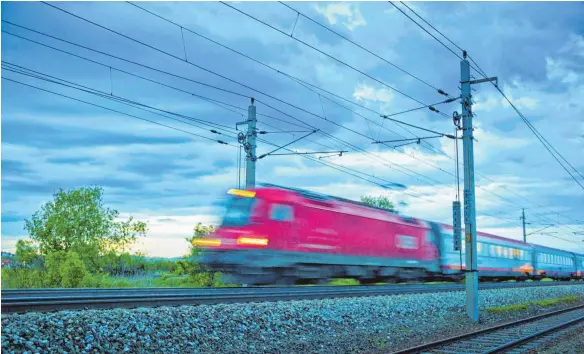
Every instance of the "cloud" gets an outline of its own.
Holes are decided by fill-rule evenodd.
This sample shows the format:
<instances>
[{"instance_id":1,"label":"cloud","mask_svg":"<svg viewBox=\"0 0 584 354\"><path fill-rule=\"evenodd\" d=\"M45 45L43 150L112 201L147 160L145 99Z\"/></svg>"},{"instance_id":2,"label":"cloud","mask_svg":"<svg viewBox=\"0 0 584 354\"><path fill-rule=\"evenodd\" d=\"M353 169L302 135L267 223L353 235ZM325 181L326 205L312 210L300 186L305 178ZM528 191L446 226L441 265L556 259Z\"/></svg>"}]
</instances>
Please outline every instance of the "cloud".
<instances>
[{"instance_id":1,"label":"cloud","mask_svg":"<svg viewBox=\"0 0 584 354\"><path fill-rule=\"evenodd\" d=\"M576 71L572 70L567 67L566 63L560 60L554 60L553 58L547 57L546 60L546 65L547 75L548 79L560 82L566 84L574 84L580 81L580 76Z\"/></svg>"},{"instance_id":2,"label":"cloud","mask_svg":"<svg viewBox=\"0 0 584 354\"><path fill-rule=\"evenodd\" d=\"M388 103L392 100L394 95L389 89L383 88L379 88L377 89L371 86L364 84L360 84L355 87L353 94L353 97L358 101L370 101L375 102Z\"/></svg>"},{"instance_id":3,"label":"cloud","mask_svg":"<svg viewBox=\"0 0 584 354\"><path fill-rule=\"evenodd\" d=\"M492 111L495 108L499 107L502 104L500 98L499 100L497 96L493 95L486 96L482 95L477 95L474 99L475 104L472 106L473 112L487 111L486 112Z\"/></svg>"},{"instance_id":4,"label":"cloud","mask_svg":"<svg viewBox=\"0 0 584 354\"><path fill-rule=\"evenodd\" d=\"M36 3L3 3L3 14L27 26L230 91L235 95L101 56L91 58L226 104L234 112L184 93L114 71L110 82L109 69L2 34L2 59L84 85L131 99L151 106L230 127L245 119L250 95L257 99L259 125L263 130L305 130L297 118L323 131L289 146L298 151L350 150L344 156L321 159L360 172L345 173L299 156L271 156L257 162L257 180L358 199L363 195L387 194L394 202L406 201L403 213L448 222L454 191L454 145L451 139L428 139L424 143L398 149L371 143L371 139L389 140L427 136L425 132L385 120L369 110L391 113L419 107L419 103L382 86L332 59L219 3L147 3L144 7L260 61L367 108L334 98L357 113L351 112L323 97L331 97L315 88L311 90L270 69L186 31L183 39L178 28L124 3L66 3L66 9L183 58L185 46L189 61L301 108L292 106L107 32ZM105 185L104 202L122 212L151 220L153 227L146 246L154 253L180 255L189 247L182 239L190 234L197 218L208 222L220 216L221 197L237 184L237 149L201 138L3 81L2 102L2 241L23 237L22 221L50 199L53 190L96 183ZM551 4L430 2L413 8L470 53L490 76L499 76L500 84L531 122L577 170L584 171L584 162L581 158L584 106L581 21L584 9L576 3ZM583 221L582 191L558 165L513 110L490 85L475 85L475 166L480 225L511 236L520 234L511 220L523 207L536 209L542 216L533 216L533 223L556 211ZM455 96L458 90L459 61L388 3L297 3L294 7L326 24L422 80ZM432 103L441 99L436 90L315 24L300 18L294 31L294 36L423 102ZM112 101L12 73L2 73L9 77L215 139L209 128L182 123ZM298 15L277 3L242 2L237 7L290 34ZM403 121L437 131L452 133L452 121L424 109L397 116ZM296 134L267 134L261 138L281 147L300 136ZM356 176L383 183L381 179L406 185L406 191L388 191ZM460 109L459 103L438 106L447 114ZM260 141L257 153L269 152L273 147ZM234 130L223 137L234 143ZM355 150L359 148L377 156L366 155ZM550 26L549 17L560 19ZM560 216L559 222L574 223Z\"/></svg>"},{"instance_id":5,"label":"cloud","mask_svg":"<svg viewBox=\"0 0 584 354\"><path fill-rule=\"evenodd\" d=\"M539 103L537 99L530 97L525 96L516 98L512 94L510 88L504 91L506 95L509 99L517 108L522 109L530 109L532 110L538 107ZM511 107L509 103L506 99L502 98L500 103L505 107Z\"/></svg>"},{"instance_id":6,"label":"cloud","mask_svg":"<svg viewBox=\"0 0 584 354\"><path fill-rule=\"evenodd\" d=\"M357 4L343 3L331 3L323 6L316 5L315 8L318 13L326 17L331 25L335 25L341 18L345 19L342 22L345 27L351 31L358 27L363 26L367 24Z\"/></svg>"}]
</instances>

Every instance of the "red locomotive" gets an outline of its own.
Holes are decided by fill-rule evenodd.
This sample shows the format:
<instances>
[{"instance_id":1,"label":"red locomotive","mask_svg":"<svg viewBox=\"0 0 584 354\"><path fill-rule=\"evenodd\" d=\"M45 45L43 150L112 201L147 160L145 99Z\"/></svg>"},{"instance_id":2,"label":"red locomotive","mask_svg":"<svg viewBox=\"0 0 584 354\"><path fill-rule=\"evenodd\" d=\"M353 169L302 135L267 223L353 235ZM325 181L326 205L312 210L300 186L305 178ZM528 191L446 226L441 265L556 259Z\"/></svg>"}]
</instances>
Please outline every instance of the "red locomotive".
<instances>
[{"instance_id":1,"label":"red locomotive","mask_svg":"<svg viewBox=\"0 0 584 354\"><path fill-rule=\"evenodd\" d=\"M229 190L230 196L222 224L213 234L205 238L195 240L194 244L203 248L200 261L223 273L228 283L259 284L286 284L320 282L339 277L356 278L362 283L416 279L460 279L464 252L454 251L452 243L452 227L396 214L387 210L374 208L358 202L303 190L269 185L251 190ZM538 251L534 245L479 232L478 255L480 277L513 278L522 280L542 274L533 268ZM555 272L558 278L568 278L582 269L577 266L578 256L573 254L573 268L566 267L566 272Z\"/></svg>"}]
</instances>

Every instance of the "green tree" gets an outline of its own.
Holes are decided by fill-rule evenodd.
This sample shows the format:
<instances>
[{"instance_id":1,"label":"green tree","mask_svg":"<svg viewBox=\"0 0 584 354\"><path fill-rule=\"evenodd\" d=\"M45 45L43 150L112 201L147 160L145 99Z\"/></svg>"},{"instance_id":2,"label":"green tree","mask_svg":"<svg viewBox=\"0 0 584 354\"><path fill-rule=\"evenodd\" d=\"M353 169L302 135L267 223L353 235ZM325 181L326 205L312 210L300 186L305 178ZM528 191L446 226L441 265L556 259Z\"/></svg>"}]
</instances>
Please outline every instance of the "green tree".
<instances>
[{"instance_id":1,"label":"green tree","mask_svg":"<svg viewBox=\"0 0 584 354\"><path fill-rule=\"evenodd\" d=\"M32 241L26 240L17 240L16 247L16 257L17 261L25 264L30 265L37 259L38 255L38 249Z\"/></svg>"},{"instance_id":2,"label":"green tree","mask_svg":"<svg viewBox=\"0 0 584 354\"><path fill-rule=\"evenodd\" d=\"M210 234L216 230L216 227L211 225L204 225L199 222L194 227L192 236L186 239L190 245L190 253L187 257L187 262L178 261L176 264L177 274L188 274L193 281L193 282L202 286L214 286L219 281L220 277L219 273L211 272L204 264L200 264L194 261L194 257L198 255L201 251L200 247L194 245L193 242L195 239L202 238Z\"/></svg>"},{"instance_id":3,"label":"green tree","mask_svg":"<svg viewBox=\"0 0 584 354\"><path fill-rule=\"evenodd\" d=\"M200 251L199 247L194 245L193 242L196 239L203 238L209 235L216 230L216 227L212 225L204 225L200 222L195 225L193 231L193 235L185 240L189 241L190 249L190 256L196 255Z\"/></svg>"},{"instance_id":4,"label":"green tree","mask_svg":"<svg viewBox=\"0 0 584 354\"><path fill-rule=\"evenodd\" d=\"M390 201L388 197L384 196L376 196L378 197L370 196L362 196L361 198L361 202L365 204L373 207L386 209L392 211L396 211L394 203Z\"/></svg>"},{"instance_id":5,"label":"green tree","mask_svg":"<svg viewBox=\"0 0 584 354\"><path fill-rule=\"evenodd\" d=\"M86 269L85 265L77 253L73 252L69 252L66 256L63 262L60 266L61 283L62 287L67 288L75 288L80 286L88 273Z\"/></svg>"},{"instance_id":6,"label":"green tree","mask_svg":"<svg viewBox=\"0 0 584 354\"><path fill-rule=\"evenodd\" d=\"M49 287L60 287L62 282L62 277L61 266L65 261L67 257L67 253L64 251L54 251L47 255L45 261L44 266L46 274L46 282Z\"/></svg>"},{"instance_id":7,"label":"green tree","mask_svg":"<svg viewBox=\"0 0 584 354\"><path fill-rule=\"evenodd\" d=\"M105 206L103 202L103 189L99 187L83 187L67 191L60 190L53 195L53 200L46 203L34 214L30 220L25 220L25 228L28 232L32 240L38 243L40 254L46 257L52 253L62 251L66 253L72 251L80 255L85 263L96 267L98 256L112 250L117 251L123 251L136 240L137 236L145 236L147 229L146 224L142 222L136 222L131 218L126 221L116 221L119 215L118 211Z\"/></svg>"}]
</instances>

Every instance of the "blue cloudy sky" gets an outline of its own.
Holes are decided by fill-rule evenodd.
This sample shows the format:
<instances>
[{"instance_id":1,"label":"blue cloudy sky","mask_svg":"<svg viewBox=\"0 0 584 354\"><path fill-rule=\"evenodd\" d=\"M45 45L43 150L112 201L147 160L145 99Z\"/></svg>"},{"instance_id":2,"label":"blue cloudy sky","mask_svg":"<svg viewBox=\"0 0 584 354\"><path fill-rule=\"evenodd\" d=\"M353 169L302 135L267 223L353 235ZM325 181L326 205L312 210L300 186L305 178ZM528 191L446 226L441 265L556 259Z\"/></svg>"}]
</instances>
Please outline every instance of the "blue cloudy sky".
<instances>
[{"instance_id":1,"label":"blue cloudy sky","mask_svg":"<svg viewBox=\"0 0 584 354\"><path fill-rule=\"evenodd\" d=\"M289 147L298 151L349 150L342 157L322 158L323 165L301 156L270 156L257 163L258 180L356 199L363 195L388 195L406 214L448 223L455 191L454 144L447 138L428 140L426 144L400 147L370 144L375 139L388 140L430 135L383 119L375 112L390 114L421 106L404 94L428 104L445 100L434 89L306 19L280 3L233 2L229 4L287 33L283 34L218 2L148 2L139 5L182 26L185 30L124 2L62 2L54 5L153 47L147 47L38 2L2 3L2 21L2 41L3 78L7 78L190 132L195 136L2 79L2 250L12 250L17 239L27 237L22 224L57 189L99 184L105 188L105 201L125 216L132 215L149 223L150 233L137 247L155 256L177 256L187 252L186 238L196 222L217 223L220 201L226 190L237 185L237 159L234 123L244 120L251 96L257 98L258 128L268 131L299 131L316 127L322 131ZM409 5L467 51L490 76L498 76L500 87L534 125L580 173L584 173L584 9L581 3L416 2ZM491 84L475 86L475 155L479 230L521 239L520 208L526 208L529 233L551 224L550 235L529 235L531 242L584 252L584 235L573 234L584 229L584 190L560 167ZM433 86L457 96L460 71L459 60L387 2L297 2L288 4ZM453 133L452 120L424 109L394 117L445 133ZM22 67L151 107L145 110L59 84L20 74ZM344 99L320 90L321 96L290 78L205 39L201 35ZM290 142L303 133L263 134L263 140L280 145ZM32 32L15 24L144 65L137 65ZM379 80L373 80L293 39L301 40ZM366 180L384 184L391 182L407 185L407 190L386 190ZM458 102L435 107L449 115L461 108ZM95 61L91 62L14 36L14 34ZM258 155L274 148L260 141ZM225 140L233 145L222 145L199 136ZM234 94L199 84L195 81L238 93ZM222 136L208 132L221 127ZM301 107L302 111L273 98Z\"/></svg>"}]
</instances>

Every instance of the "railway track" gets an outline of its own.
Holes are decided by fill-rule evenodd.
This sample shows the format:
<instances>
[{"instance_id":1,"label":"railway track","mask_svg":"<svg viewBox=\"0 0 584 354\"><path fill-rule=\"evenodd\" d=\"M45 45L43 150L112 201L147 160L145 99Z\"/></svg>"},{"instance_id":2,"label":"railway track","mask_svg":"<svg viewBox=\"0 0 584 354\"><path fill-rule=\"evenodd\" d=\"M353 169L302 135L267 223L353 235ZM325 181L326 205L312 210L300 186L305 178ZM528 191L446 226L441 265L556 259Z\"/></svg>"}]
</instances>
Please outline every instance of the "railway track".
<instances>
[{"instance_id":1,"label":"railway track","mask_svg":"<svg viewBox=\"0 0 584 354\"><path fill-rule=\"evenodd\" d=\"M1 290L1 307L2 313L14 313L88 309L93 308L124 308L232 303L297 300L349 297L371 296L437 292L464 291L464 284L406 284L404 285L351 286L316 286L225 288L148 288L126 289L27 289ZM479 284L480 289L497 289L517 287L535 287L565 285L584 285L584 282L533 282L529 283L483 283Z\"/></svg>"},{"instance_id":2,"label":"railway track","mask_svg":"<svg viewBox=\"0 0 584 354\"><path fill-rule=\"evenodd\" d=\"M425 344L393 353L393 354L416 353L456 353L475 354L508 353L513 354L526 353L535 349L540 345L562 334L573 327L584 323L584 304L572 307L495 326L469 333Z\"/></svg>"}]
</instances>

